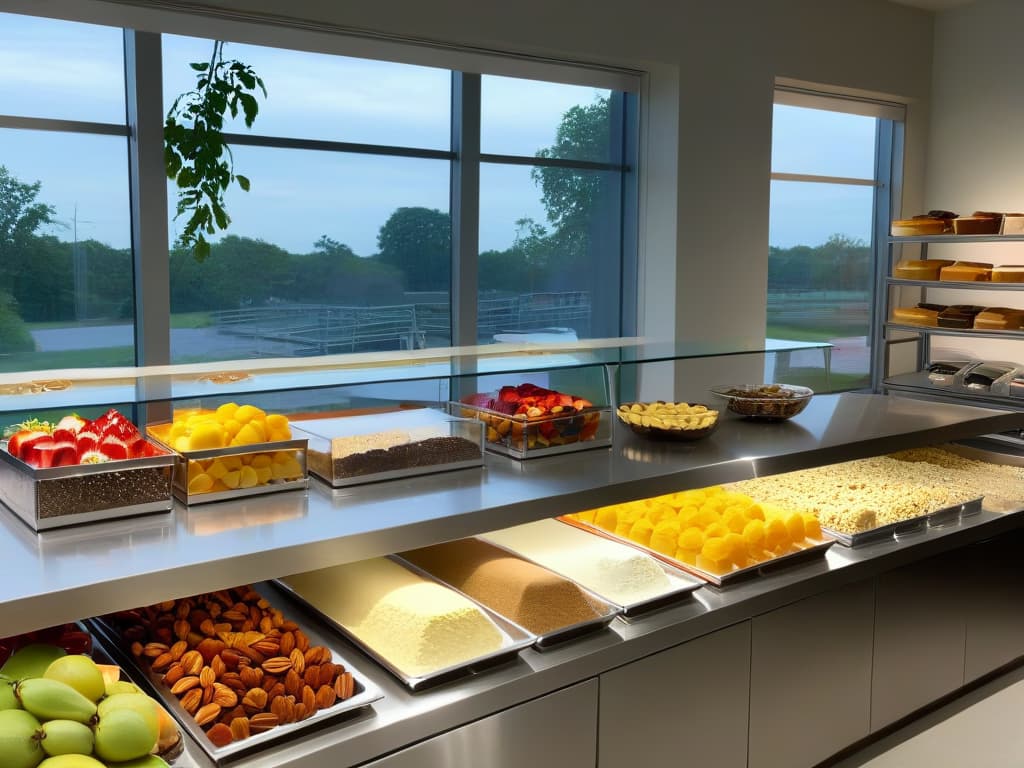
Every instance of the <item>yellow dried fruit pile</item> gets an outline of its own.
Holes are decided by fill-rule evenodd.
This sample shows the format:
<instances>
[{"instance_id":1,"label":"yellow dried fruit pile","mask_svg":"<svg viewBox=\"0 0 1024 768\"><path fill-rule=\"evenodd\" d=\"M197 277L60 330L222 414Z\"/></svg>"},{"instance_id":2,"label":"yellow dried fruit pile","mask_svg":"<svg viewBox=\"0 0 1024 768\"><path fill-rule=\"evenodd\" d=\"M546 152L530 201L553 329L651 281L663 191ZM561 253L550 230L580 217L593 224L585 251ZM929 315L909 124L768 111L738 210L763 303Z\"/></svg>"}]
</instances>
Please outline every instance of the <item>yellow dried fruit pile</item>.
<instances>
[{"instance_id":1,"label":"yellow dried fruit pile","mask_svg":"<svg viewBox=\"0 0 1024 768\"><path fill-rule=\"evenodd\" d=\"M570 517L614 533L688 565L719 575L767 561L779 556L803 549L821 541L821 531L817 518L810 514L784 510L759 504L751 497L715 486L609 506L574 514Z\"/></svg>"}]
</instances>

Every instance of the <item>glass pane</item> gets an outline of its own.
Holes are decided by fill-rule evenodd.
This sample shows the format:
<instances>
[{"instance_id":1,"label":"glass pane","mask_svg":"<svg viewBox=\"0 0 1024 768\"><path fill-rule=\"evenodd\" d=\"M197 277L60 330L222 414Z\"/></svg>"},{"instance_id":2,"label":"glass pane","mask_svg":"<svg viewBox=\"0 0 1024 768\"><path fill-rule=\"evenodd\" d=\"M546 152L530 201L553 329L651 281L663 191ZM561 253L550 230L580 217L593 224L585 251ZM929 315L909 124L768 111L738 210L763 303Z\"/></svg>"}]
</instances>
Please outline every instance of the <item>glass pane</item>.
<instances>
[{"instance_id":1,"label":"glass pane","mask_svg":"<svg viewBox=\"0 0 1024 768\"><path fill-rule=\"evenodd\" d=\"M251 192L232 187L225 200L232 225L213 245L211 256L201 264L179 249L171 255L172 362L318 354L450 345L449 299L451 251L449 192L450 162L444 161L237 146L233 149L236 169L252 178ZM171 221L172 238L182 222Z\"/></svg>"},{"instance_id":2,"label":"glass pane","mask_svg":"<svg viewBox=\"0 0 1024 768\"><path fill-rule=\"evenodd\" d=\"M563 339L619 336L620 278L620 173L486 164L481 165L480 202L479 335L480 343L513 338L517 334L545 331Z\"/></svg>"},{"instance_id":3,"label":"glass pane","mask_svg":"<svg viewBox=\"0 0 1024 768\"><path fill-rule=\"evenodd\" d=\"M5 13L0 14L0 113L26 117L65 119L124 124L126 117L122 29Z\"/></svg>"},{"instance_id":4,"label":"glass pane","mask_svg":"<svg viewBox=\"0 0 1024 768\"><path fill-rule=\"evenodd\" d=\"M873 179L875 174L875 160L876 118L786 105L774 105L772 145L772 172L797 173L868 179Z\"/></svg>"},{"instance_id":5,"label":"glass pane","mask_svg":"<svg viewBox=\"0 0 1024 768\"><path fill-rule=\"evenodd\" d=\"M485 153L535 157L543 151L548 157L609 163L611 156L609 106L611 90L547 82L485 75L482 79L481 110L481 151Z\"/></svg>"},{"instance_id":6,"label":"glass pane","mask_svg":"<svg viewBox=\"0 0 1024 768\"><path fill-rule=\"evenodd\" d=\"M446 150L450 148L450 102L451 74L448 70L228 42L224 48L224 58L248 64L265 83L268 97L258 96L259 111L251 129L246 128L242 114L225 122L225 131L272 136L391 145ZM193 62L209 62L213 48L213 40L163 35L164 102L166 112L177 96L196 87L196 72L188 66Z\"/></svg>"},{"instance_id":7,"label":"glass pane","mask_svg":"<svg viewBox=\"0 0 1024 768\"><path fill-rule=\"evenodd\" d=\"M0 130L0 370L9 371L64 367L89 367L134 364L133 284L126 138L38 131Z\"/></svg>"},{"instance_id":8,"label":"glass pane","mask_svg":"<svg viewBox=\"0 0 1024 768\"><path fill-rule=\"evenodd\" d=\"M767 330L768 338L832 342L831 385L833 389L850 389L867 385L871 361L867 345L870 305L874 274L871 244L873 188L843 185L772 181L771 192ZM809 351L793 353L787 366L820 368L821 354ZM802 383L791 370L787 381Z\"/></svg>"}]
</instances>

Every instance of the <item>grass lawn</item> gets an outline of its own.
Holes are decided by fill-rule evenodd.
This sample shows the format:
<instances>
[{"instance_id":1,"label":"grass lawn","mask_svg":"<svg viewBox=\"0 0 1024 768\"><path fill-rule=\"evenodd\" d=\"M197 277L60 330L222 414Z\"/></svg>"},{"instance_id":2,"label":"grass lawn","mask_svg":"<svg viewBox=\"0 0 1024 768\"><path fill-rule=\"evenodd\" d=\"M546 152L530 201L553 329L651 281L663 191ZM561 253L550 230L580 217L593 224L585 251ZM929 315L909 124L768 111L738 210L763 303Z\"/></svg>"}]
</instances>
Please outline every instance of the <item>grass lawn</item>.
<instances>
[{"instance_id":1,"label":"grass lawn","mask_svg":"<svg viewBox=\"0 0 1024 768\"><path fill-rule=\"evenodd\" d=\"M42 330L57 329L69 327L81 327L115 325L131 325L132 321L127 319L106 319L78 323L70 320L37 322L25 322L29 330ZM198 311L197 312L177 313L171 315L170 328L202 328L211 326L210 312Z\"/></svg>"},{"instance_id":2,"label":"grass lawn","mask_svg":"<svg viewBox=\"0 0 1024 768\"><path fill-rule=\"evenodd\" d=\"M45 352L15 353L5 356L0 355L0 372L33 371L66 368L120 366L135 366L134 348L126 346L120 346L83 350L74 350Z\"/></svg>"},{"instance_id":3,"label":"grass lawn","mask_svg":"<svg viewBox=\"0 0 1024 768\"><path fill-rule=\"evenodd\" d=\"M766 336L770 338L784 339L798 341L828 341L835 338L866 335L868 329L863 326L845 326L841 325L829 326L824 325L813 328L805 326L792 326L769 323L766 330Z\"/></svg>"}]
</instances>

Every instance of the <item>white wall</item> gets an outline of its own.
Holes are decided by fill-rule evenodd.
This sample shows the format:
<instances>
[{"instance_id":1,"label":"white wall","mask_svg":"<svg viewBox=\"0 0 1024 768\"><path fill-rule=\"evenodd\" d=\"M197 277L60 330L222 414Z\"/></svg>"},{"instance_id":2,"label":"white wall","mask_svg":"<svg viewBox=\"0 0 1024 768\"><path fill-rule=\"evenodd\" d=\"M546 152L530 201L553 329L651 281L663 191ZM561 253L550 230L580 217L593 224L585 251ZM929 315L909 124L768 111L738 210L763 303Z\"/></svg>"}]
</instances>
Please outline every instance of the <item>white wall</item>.
<instances>
[{"instance_id":1,"label":"white wall","mask_svg":"<svg viewBox=\"0 0 1024 768\"><path fill-rule=\"evenodd\" d=\"M941 208L967 214L977 210L1024 211L1024 87L1020 84L1024 65L1024 50L1019 37L1024 24L1024 4L1016 0L981 0L971 6L942 12L936 15L931 130L926 177L925 209ZM1024 362L1024 342L935 338L933 357L957 355ZM935 258L958 258L1002 264L1024 264L1024 242L1015 244L932 246L929 255ZM1024 293L970 292L936 292L934 301L1024 307Z\"/></svg>"}]
</instances>

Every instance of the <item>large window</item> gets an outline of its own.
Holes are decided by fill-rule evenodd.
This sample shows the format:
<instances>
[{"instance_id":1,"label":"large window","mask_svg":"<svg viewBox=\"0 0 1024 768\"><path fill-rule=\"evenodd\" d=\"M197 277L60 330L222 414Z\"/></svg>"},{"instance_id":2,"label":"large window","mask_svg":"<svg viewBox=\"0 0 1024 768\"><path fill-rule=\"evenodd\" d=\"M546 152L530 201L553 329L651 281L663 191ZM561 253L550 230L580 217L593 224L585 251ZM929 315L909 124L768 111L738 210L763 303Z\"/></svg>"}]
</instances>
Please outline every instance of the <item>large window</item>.
<instances>
[{"instance_id":1,"label":"large window","mask_svg":"<svg viewBox=\"0 0 1024 768\"><path fill-rule=\"evenodd\" d=\"M211 255L199 262L177 242L188 215L175 217L177 186L133 164L154 149L145 137L162 135L155 111L135 106L160 89L164 114L180 94L196 86L196 63L209 61L214 40L170 34L136 36L130 30L0 13L0 203L6 207L0 225L0 304L0 371L134 363L136 317L145 329L139 364L207 361L488 343L539 331L579 338L622 334L621 274L633 266L634 243L623 243L623 218L636 203L631 188L635 96L622 90L534 79L547 66L555 79L576 76L570 68L529 63L529 78L469 74L438 67L346 56L344 38L325 47L323 33L310 33L313 52L226 41L224 57L246 63L265 81L268 92L250 129L238 115L224 125L236 172L252 180L249 192L232 186L224 198L231 225L210 235ZM167 250L133 242L132 224L167 206ZM168 268L169 313L153 300L154 275L161 275ZM145 53L160 47L161 67L148 67ZM452 312L467 302L478 302L477 315ZM481 277L473 285L456 279L455 269ZM127 114L138 116L130 135L141 137L130 146ZM600 82L602 75L589 73L582 82ZM133 281L133 263L139 263L141 280ZM398 59L401 45L387 44Z\"/></svg>"},{"instance_id":2,"label":"large window","mask_svg":"<svg viewBox=\"0 0 1024 768\"><path fill-rule=\"evenodd\" d=\"M830 386L835 389L851 389L869 386L871 369L870 339L875 280L875 226L880 217L887 221L889 216L878 211L888 206L888 186L882 177L892 165L893 107L779 91L774 109L769 250L767 337L832 343ZM820 353L796 353L790 363L799 369L801 355L808 355L808 367L820 364ZM790 377L808 373L789 370Z\"/></svg>"},{"instance_id":3,"label":"large window","mask_svg":"<svg viewBox=\"0 0 1024 768\"><path fill-rule=\"evenodd\" d=\"M134 364L134 315L124 62L122 34L119 29L0 13L0 371Z\"/></svg>"}]
</instances>

